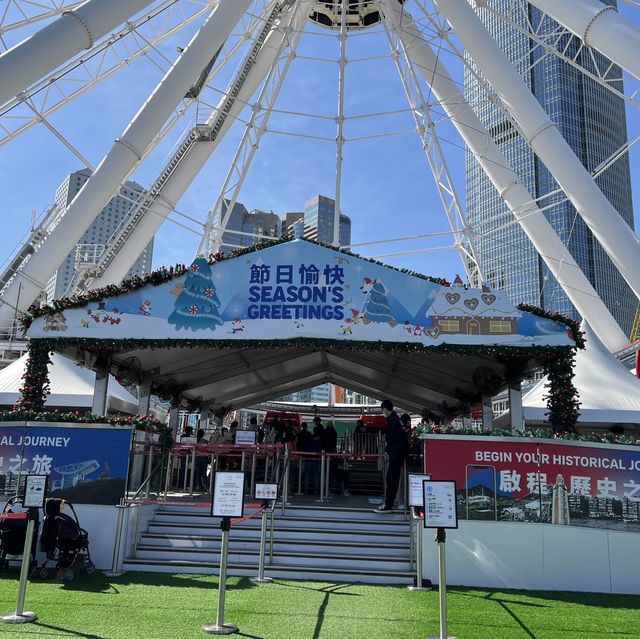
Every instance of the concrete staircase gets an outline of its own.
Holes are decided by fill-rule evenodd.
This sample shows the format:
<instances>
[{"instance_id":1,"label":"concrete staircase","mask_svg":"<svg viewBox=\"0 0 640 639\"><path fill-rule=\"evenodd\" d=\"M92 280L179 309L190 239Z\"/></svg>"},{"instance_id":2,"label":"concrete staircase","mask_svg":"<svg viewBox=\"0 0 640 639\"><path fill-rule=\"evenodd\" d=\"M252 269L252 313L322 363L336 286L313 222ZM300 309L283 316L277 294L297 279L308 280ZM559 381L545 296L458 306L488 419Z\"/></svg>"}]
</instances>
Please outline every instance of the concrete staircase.
<instances>
[{"instance_id":1,"label":"concrete staircase","mask_svg":"<svg viewBox=\"0 0 640 639\"><path fill-rule=\"evenodd\" d=\"M415 574L410 565L409 522L400 514L378 515L367 510L308 507L288 507L285 515L281 517L279 507L275 517L273 557L269 564L268 531L265 570L266 576L296 579L349 582L411 584ZM171 506L156 512L141 535L132 556L125 559L123 569L164 572L193 572L218 574L221 540L219 520L192 506ZM240 523L231 529L228 558L228 575L255 576L258 568L261 520L259 516Z\"/></svg>"}]
</instances>

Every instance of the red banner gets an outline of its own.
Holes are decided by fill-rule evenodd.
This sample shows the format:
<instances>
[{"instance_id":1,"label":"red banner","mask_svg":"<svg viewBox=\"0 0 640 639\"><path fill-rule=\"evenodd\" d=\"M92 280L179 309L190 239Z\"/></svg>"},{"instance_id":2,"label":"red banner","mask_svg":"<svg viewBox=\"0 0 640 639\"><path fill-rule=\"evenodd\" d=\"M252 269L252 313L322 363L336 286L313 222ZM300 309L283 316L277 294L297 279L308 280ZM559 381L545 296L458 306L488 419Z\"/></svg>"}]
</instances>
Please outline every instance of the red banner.
<instances>
[{"instance_id":1,"label":"red banner","mask_svg":"<svg viewBox=\"0 0 640 639\"><path fill-rule=\"evenodd\" d=\"M458 488L457 502L459 518L489 520L541 522L621 529L640 532L640 447L585 443L578 444L558 440L428 435L425 444L425 471L435 479L456 480Z\"/></svg>"}]
</instances>

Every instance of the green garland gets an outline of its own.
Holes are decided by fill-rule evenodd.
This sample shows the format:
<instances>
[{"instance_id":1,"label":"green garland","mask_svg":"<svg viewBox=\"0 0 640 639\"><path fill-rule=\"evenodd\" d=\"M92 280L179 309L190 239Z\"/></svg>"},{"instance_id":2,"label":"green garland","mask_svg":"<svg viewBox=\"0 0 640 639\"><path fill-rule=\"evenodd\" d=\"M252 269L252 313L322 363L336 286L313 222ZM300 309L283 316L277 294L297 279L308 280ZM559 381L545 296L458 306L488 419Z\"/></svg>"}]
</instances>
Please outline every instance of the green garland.
<instances>
[{"instance_id":1,"label":"green garland","mask_svg":"<svg viewBox=\"0 0 640 639\"><path fill-rule=\"evenodd\" d=\"M565 358L547 358L544 364L544 369L547 376L545 387L549 390L544 397L547 401L547 405L549 409L548 418L554 432L574 432L578 420L580 403L578 391L573 384L573 372L575 361L574 354L572 350Z\"/></svg>"},{"instance_id":2,"label":"green garland","mask_svg":"<svg viewBox=\"0 0 640 639\"><path fill-rule=\"evenodd\" d=\"M563 315L559 313L546 310L531 305L529 304L521 303L516 306L519 310L552 320L566 325L571 331L570 335L575 341L577 347L584 348L585 344L584 334L580 329L580 324L578 321Z\"/></svg>"},{"instance_id":3,"label":"green garland","mask_svg":"<svg viewBox=\"0 0 640 639\"><path fill-rule=\"evenodd\" d=\"M24 373L22 377L22 385L20 391L20 397L16 405L16 409L22 411L32 411L36 412L43 411L46 399L50 391L48 375L48 365L51 361L49 355L50 349L46 341L31 340L29 344L29 355Z\"/></svg>"},{"instance_id":4,"label":"green garland","mask_svg":"<svg viewBox=\"0 0 640 639\"><path fill-rule=\"evenodd\" d=\"M569 440L581 442L608 443L623 445L635 445L640 446L640 440L629 436L617 435L608 432L600 434L593 433L587 434L580 434L576 432L555 432L551 429L539 428L521 431L506 429L494 429L490 431L482 431L466 428L456 428L452 426L430 425L419 425L416 430L417 435L435 434L459 436L464 437L468 436L505 437L514 437Z\"/></svg>"},{"instance_id":5,"label":"green garland","mask_svg":"<svg viewBox=\"0 0 640 639\"><path fill-rule=\"evenodd\" d=\"M261 349L296 349L310 347L321 350L337 350L357 352L414 353L437 353L445 355L462 356L481 355L497 361L511 363L513 367L519 369L531 359L543 361L547 358L568 358L575 348L571 346L542 346L536 345L523 347L504 345L471 345L449 344L427 345L416 342L402 342L339 340L320 338L301 338L274 340L224 340L188 338L178 339L171 338L151 339L125 338L108 341L94 338L64 337L31 339L31 343L37 342L43 344L50 350L68 347L74 347L94 353L108 355L113 353L137 350L155 350L181 348L212 350L219 350L231 348L240 350Z\"/></svg>"}]
</instances>

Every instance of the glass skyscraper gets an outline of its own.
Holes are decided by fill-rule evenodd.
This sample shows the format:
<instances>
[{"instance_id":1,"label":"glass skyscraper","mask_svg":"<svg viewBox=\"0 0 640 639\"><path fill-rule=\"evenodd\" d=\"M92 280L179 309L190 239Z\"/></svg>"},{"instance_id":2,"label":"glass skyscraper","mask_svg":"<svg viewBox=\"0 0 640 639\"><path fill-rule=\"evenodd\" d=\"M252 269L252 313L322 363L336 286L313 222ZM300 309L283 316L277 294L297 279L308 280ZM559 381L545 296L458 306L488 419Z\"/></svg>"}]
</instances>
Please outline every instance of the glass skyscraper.
<instances>
[{"instance_id":1,"label":"glass skyscraper","mask_svg":"<svg viewBox=\"0 0 640 639\"><path fill-rule=\"evenodd\" d=\"M627 141L624 101L553 54L547 54L526 36L486 9L478 8L478 14L509 60L515 67L588 171L593 172ZM464 81L466 97L532 196L536 198L554 228L626 334L630 332L637 304L636 298L611 261L563 193L553 194L559 187L544 165L518 134L505 114L489 100L474 75L466 68ZM514 302L526 302L579 319L577 312L499 196L472 154L467 149L466 164L467 215L476 236L476 251L485 279L505 291ZM623 155L596 179L597 185L627 223L633 227L633 214L628 154ZM528 4L528 17L519 13L518 22L525 29L527 18L541 35L552 32L559 25ZM606 58L585 48L578 55L577 62L588 70L594 70L594 61L602 71L610 65ZM580 40L564 35L559 47L572 59L578 52ZM622 72L614 66L607 76L610 82L622 90ZM509 14L510 0L495 0L492 4L498 11ZM615 0L605 0L605 4L615 5Z\"/></svg>"}]
</instances>

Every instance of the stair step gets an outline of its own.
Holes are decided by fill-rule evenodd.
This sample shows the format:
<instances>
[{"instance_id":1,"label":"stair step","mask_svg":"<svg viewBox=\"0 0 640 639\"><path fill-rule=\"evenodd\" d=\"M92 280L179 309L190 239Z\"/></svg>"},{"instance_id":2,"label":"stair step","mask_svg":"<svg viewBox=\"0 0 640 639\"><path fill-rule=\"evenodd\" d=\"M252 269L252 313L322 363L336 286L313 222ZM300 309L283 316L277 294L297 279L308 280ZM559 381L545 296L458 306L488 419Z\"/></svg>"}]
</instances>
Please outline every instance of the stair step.
<instances>
[{"instance_id":1,"label":"stair step","mask_svg":"<svg viewBox=\"0 0 640 639\"><path fill-rule=\"evenodd\" d=\"M315 567L311 569L303 565L290 565L288 566L265 566L265 575L277 578L355 583L408 584L414 583L414 571L380 570L360 569L356 570ZM150 572L184 572L219 575L219 562L210 563L181 561L173 561L167 562L127 558L123 565L124 570L142 570ZM255 576L257 572L257 566L250 566L227 564L227 574L233 576Z\"/></svg>"}]
</instances>

